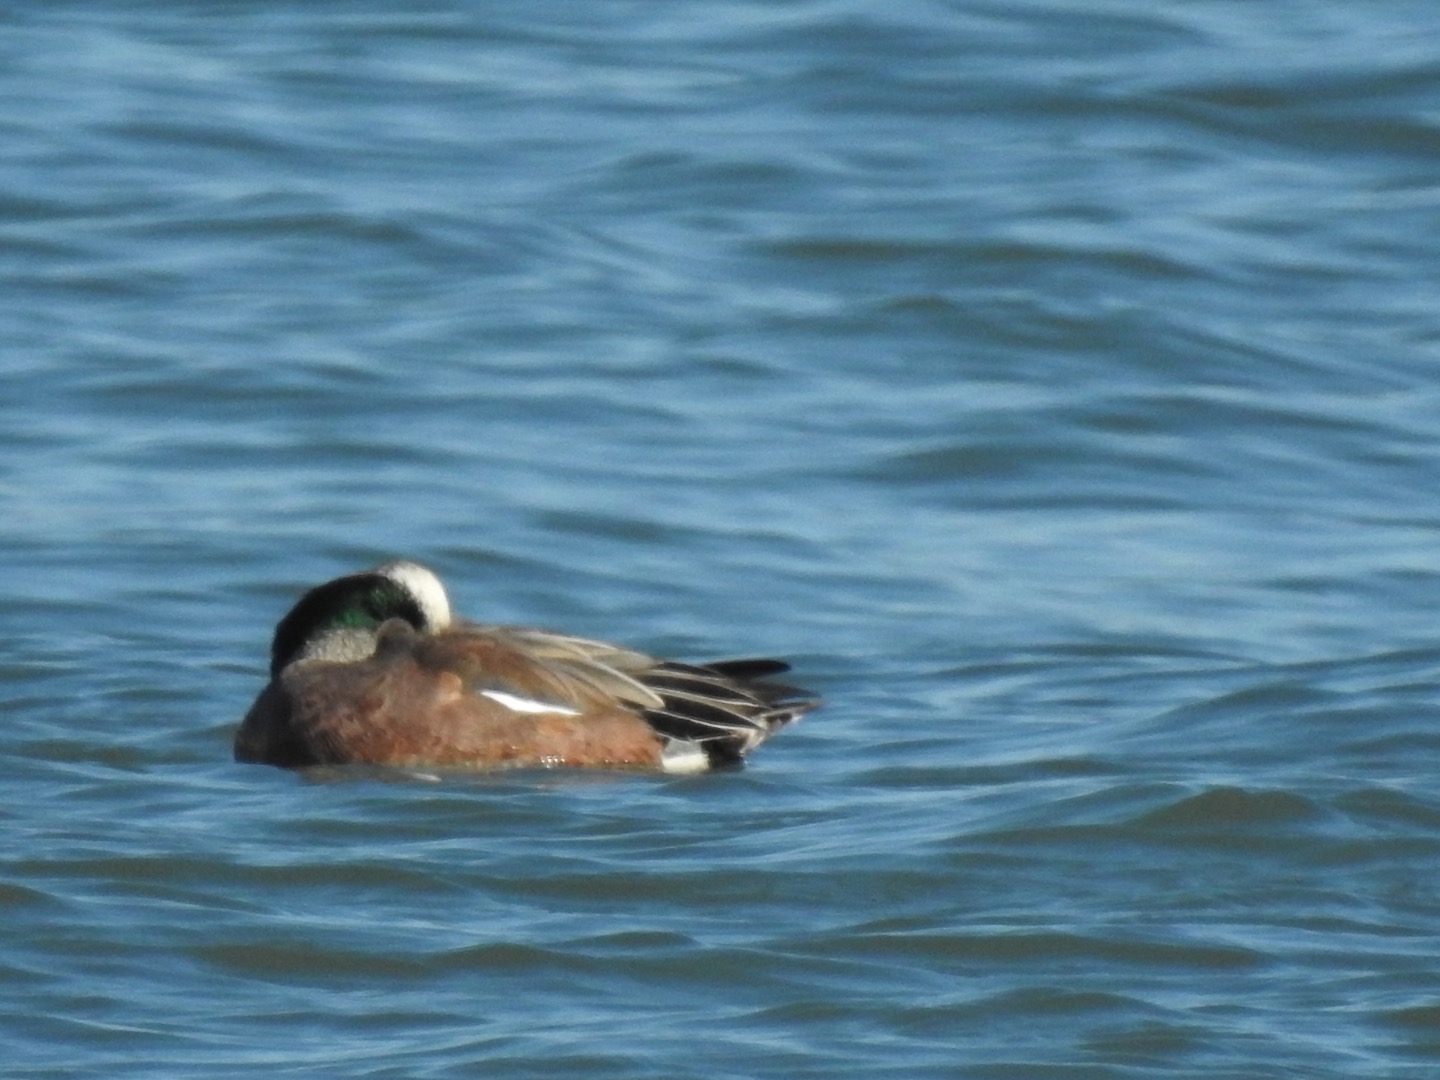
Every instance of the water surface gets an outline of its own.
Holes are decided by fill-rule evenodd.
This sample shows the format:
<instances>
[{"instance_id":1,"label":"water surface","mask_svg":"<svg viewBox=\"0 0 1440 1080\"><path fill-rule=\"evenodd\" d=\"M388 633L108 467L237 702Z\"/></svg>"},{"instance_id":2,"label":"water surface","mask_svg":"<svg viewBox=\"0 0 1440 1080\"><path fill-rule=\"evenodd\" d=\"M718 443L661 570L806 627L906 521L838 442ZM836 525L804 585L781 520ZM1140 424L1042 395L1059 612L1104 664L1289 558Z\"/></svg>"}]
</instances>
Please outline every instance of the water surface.
<instances>
[{"instance_id":1,"label":"water surface","mask_svg":"<svg viewBox=\"0 0 1440 1080\"><path fill-rule=\"evenodd\" d=\"M0 364L0 526L6 945L0 957L0 1071L25 1077L647 1077L1428 1078L1440 1054L1440 808L1439 609L1440 333L1435 300L1437 16L1426 4L1041 3L487 4L156 5L127 0L0 13ZM780 654L830 703L763 749L745 772L689 779L535 773L427 781L375 774L302 776L230 762L232 729L263 680L270 629L301 588L400 554L432 564L473 618L555 627L684 658Z\"/></svg>"}]
</instances>

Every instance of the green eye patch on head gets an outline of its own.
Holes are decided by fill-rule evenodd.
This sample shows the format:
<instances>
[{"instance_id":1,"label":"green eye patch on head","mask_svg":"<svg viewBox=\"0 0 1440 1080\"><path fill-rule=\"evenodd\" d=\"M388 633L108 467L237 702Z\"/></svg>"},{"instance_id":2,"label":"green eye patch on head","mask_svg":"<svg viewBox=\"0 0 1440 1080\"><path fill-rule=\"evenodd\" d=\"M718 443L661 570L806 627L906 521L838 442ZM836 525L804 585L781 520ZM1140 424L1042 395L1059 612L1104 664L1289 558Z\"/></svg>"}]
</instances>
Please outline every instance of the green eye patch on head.
<instances>
[{"instance_id":1,"label":"green eye patch on head","mask_svg":"<svg viewBox=\"0 0 1440 1080\"><path fill-rule=\"evenodd\" d=\"M275 675L305 650L306 645L337 630L362 630L376 628L388 619L400 617L418 630L426 629L426 620L420 604L411 592L390 578L380 574L367 572L340 578L310 590L277 625L271 649L271 675Z\"/></svg>"}]
</instances>

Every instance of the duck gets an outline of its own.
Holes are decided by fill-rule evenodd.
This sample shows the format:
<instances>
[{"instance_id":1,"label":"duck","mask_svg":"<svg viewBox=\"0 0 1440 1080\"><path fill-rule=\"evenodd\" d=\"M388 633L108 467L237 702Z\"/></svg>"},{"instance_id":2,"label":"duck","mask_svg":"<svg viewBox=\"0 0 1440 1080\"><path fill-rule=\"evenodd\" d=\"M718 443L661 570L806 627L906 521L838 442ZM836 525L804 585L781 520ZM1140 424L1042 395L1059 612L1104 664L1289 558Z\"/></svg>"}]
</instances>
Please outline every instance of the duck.
<instances>
[{"instance_id":1,"label":"duck","mask_svg":"<svg viewBox=\"0 0 1440 1080\"><path fill-rule=\"evenodd\" d=\"M326 582L305 592L277 624L271 643L269 678L236 730L234 759L292 769L336 765L467 770L581 767L691 774L741 765L748 754L783 727L822 704L819 697L771 678L790 669L787 662L766 658L731 659L692 664L668 660L618 645L539 629L472 622L454 617L445 587L431 569L403 558Z\"/></svg>"}]
</instances>

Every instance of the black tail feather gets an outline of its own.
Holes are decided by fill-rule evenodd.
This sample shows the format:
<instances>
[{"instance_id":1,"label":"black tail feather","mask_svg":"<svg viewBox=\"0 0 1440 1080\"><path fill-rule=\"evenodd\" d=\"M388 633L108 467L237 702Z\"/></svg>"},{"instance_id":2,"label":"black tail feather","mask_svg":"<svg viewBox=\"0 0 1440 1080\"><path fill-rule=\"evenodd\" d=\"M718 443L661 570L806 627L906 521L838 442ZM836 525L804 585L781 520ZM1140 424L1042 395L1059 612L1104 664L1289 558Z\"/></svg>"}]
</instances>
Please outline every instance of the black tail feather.
<instances>
[{"instance_id":1,"label":"black tail feather","mask_svg":"<svg viewBox=\"0 0 1440 1080\"><path fill-rule=\"evenodd\" d=\"M644 677L645 685L663 698L664 708L645 710L647 721L666 737L702 744L714 765L734 764L777 729L820 704L820 699L802 689L768 680L768 676L789 670L789 664L768 658L744 658L695 665L666 662Z\"/></svg>"}]
</instances>

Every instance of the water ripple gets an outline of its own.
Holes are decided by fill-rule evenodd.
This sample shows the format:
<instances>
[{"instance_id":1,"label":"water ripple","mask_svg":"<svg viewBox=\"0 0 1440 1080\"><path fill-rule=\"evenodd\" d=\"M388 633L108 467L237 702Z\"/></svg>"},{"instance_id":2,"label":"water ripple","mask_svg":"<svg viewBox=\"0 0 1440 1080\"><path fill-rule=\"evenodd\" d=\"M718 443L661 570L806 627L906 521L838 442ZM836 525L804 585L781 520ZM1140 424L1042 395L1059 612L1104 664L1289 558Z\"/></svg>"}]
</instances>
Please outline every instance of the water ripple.
<instances>
[{"instance_id":1,"label":"water ripple","mask_svg":"<svg viewBox=\"0 0 1440 1080\"><path fill-rule=\"evenodd\" d=\"M439 2L425 8L52 6L11 12L0 37L0 270L7 379L0 405L1 707L5 715L3 1036L12 1070L55 1078L277 1075L584 1077L1386 1077L1422 1074L1433 1057L1437 847L1436 453L1432 14L1403 0L1357 8L1210 3L881 7L863 2L530 8ZM273 622L308 584L401 554L433 562L473 618L553 626L679 656L781 654L829 703L730 775L695 778L318 770L302 777L229 761L234 724L262 683Z\"/></svg>"}]
</instances>

